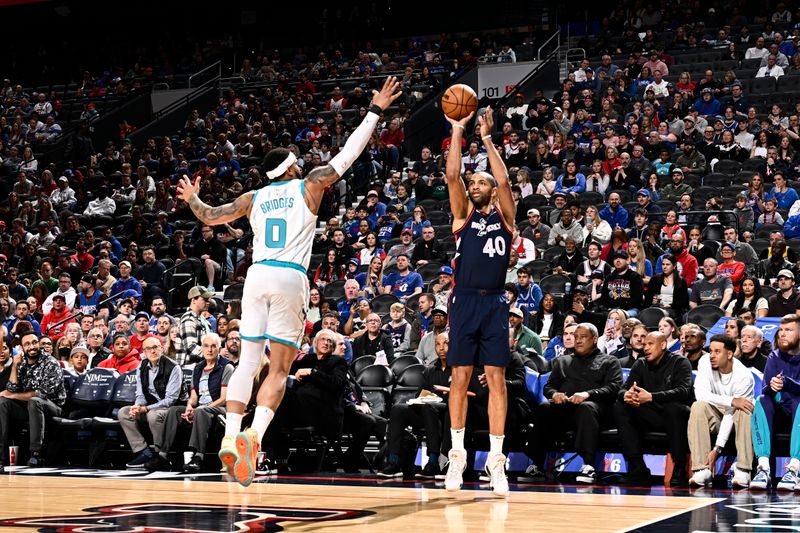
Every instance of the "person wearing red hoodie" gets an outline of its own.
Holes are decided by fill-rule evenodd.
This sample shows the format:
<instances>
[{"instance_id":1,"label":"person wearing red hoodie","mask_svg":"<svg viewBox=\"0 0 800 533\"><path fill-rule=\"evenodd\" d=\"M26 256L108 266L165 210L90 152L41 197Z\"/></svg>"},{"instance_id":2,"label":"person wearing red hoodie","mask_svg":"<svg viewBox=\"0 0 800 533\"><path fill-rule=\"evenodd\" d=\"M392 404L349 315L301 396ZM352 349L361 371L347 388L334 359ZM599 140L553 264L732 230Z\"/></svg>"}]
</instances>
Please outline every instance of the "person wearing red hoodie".
<instances>
[{"instance_id":1,"label":"person wearing red hoodie","mask_svg":"<svg viewBox=\"0 0 800 533\"><path fill-rule=\"evenodd\" d=\"M138 351L130 349L130 341L124 333L119 333L114 336L112 347L112 353L109 357L98 364L98 368L103 368L116 369L121 375L139 367L142 360Z\"/></svg>"},{"instance_id":2,"label":"person wearing red hoodie","mask_svg":"<svg viewBox=\"0 0 800 533\"><path fill-rule=\"evenodd\" d=\"M669 249L666 253L675 255L679 264L679 274L685 280L688 287L691 287L697 278L698 270L698 263L696 258L689 253L685 246L684 238L681 233L677 233L669 240ZM661 267L663 255L657 259L655 270L657 274L663 273L662 266Z\"/></svg>"},{"instance_id":3,"label":"person wearing red hoodie","mask_svg":"<svg viewBox=\"0 0 800 533\"><path fill-rule=\"evenodd\" d=\"M66 304L66 300L63 294L56 292L53 296L52 302L53 306L50 312L45 315L41 323L41 327L42 333L48 336L54 343L63 336L65 329L68 324L76 322L75 317L65 320L72 312ZM64 322L59 324L62 320Z\"/></svg>"},{"instance_id":4,"label":"person wearing red hoodie","mask_svg":"<svg viewBox=\"0 0 800 533\"><path fill-rule=\"evenodd\" d=\"M729 277L733 285L734 292L738 294L745 276L746 267L744 263L735 260L735 253L736 249L735 244L728 242L723 242L720 248L720 253L722 260L718 267L717 272L719 276Z\"/></svg>"}]
</instances>

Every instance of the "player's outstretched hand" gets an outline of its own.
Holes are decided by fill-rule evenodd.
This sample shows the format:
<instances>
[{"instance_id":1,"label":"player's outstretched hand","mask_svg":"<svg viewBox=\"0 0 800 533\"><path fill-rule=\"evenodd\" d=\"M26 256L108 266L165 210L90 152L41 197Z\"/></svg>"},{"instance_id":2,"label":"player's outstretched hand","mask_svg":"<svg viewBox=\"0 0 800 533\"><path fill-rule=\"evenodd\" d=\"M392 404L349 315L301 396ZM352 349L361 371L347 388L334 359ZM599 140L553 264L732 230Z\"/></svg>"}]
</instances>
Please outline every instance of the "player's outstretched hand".
<instances>
[{"instance_id":1,"label":"player's outstretched hand","mask_svg":"<svg viewBox=\"0 0 800 533\"><path fill-rule=\"evenodd\" d=\"M492 134L493 126L494 123L493 118L493 111L491 107L487 106L484 113L478 117L478 119L480 126L480 131L481 137Z\"/></svg>"},{"instance_id":2,"label":"player's outstretched hand","mask_svg":"<svg viewBox=\"0 0 800 533\"><path fill-rule=\"evenodd\" d=\"M466 131L467 124L471 121L475 114L474 110L469 115L465 117L460 120L455 120L444 114L446 120L453 126L458 125L462 127Z\"/></svg>"},{"instance_id":3,"label":"player's outstretched hand","mask_svg":"<svg viewBox=\"0 0 800 533\"><path fill-rule=\"evenodd\" d=\"M200 179L199 175L193 183L190 178L185 176L180 179L177 190L177 196L187 202L194 195L199 193L200 189Z\"/></svg>"},{"instance_id":4,"label":"player's outstretched hand","mask_svg":"<svg viewBox=\"0 0 800 533\"><path fill-rule=\"evenodd\" d=\"M399 89L399 83L395 76L388 76L385 81L383 86L380 91L373 90L373 95L372 104L379 106L382 110L386 110L403 92Z\"/></svg>"}]
</instances>

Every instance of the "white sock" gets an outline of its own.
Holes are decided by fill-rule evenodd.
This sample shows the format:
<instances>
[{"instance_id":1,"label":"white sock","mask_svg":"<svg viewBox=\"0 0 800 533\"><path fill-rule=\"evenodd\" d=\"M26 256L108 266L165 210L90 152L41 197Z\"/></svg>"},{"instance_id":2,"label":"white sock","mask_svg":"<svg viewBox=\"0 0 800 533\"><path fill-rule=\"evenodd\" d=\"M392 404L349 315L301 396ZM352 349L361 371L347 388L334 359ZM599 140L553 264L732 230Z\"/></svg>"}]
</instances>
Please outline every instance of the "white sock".
<instances>
[{"instance_id":1,"label":"white sock","mask_svg":"<svg viewBox=\"0 0 800 533\"><path fill-rule=\"evenodd\" d=\"M256 406L254 419L251 427L257 432L259 444L263 439L264 435L275 414L273 410L265 406Z\"/></svg>"},{"instance_id":2,"label":"white sock","mask_svg":"<svg viewBox=\"0 0 800 533\"><path fill-rule=\"evenodd\" d=\"M241 423L243 418L243 414L232 413L231 411L227 411L226 418L225 435L234 436L241 431Z\"/></svg>"},{"instance_id":3,"label":"white sock","mask_svg":"<svg viewBox=\"0 0 800 533\"><path fill-rule=\"evenodd\" d=\"M497 455L501 455L502 453L504 439L504 435L498 435L500 436L490 434L490 456Z\"/></svg>"},{"instance_id":4,"label":"white sock","mask_svg":"<svg viewBox=\"0 0 800 533\"><path fill-rule=\"evenodd\" d=\"M451 429L452 449L454 450L465 451L464 442L465 428L457 429Z\"/></svg>"},{"instance_id":5,"label":"white sock","mask_svg":"<svg viewBox=\"0 0 800 533\"><path fill-rule=\"evenodd\" d=\"M769 457L759 457L758 460L758 467L763 470L767 472L770 472L770 468Z\"/></svg>"},{"instance_id":6,"label":"white sock","mask_svg":"<svg viewBox=\"0 0 800 533\"><path fill-rule=\"evenodd\" d=\"M791 458L789 463L788 468L795 472L796 472L800 471L800 459L795 458Z\"/></svg>"}]
</instances>

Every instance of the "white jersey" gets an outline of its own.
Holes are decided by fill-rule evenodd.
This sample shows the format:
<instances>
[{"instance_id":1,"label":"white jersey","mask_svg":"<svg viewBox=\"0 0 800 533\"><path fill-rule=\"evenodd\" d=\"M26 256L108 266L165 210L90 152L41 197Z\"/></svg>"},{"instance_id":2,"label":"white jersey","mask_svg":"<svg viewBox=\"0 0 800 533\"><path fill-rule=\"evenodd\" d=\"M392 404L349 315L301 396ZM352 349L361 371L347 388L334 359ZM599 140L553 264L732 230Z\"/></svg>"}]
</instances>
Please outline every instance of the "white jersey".
<instances>
[{"instance_id":1,"label":"white jersey","mask_svg":"<svg viewBox=\"0 0 800 533\"><path fill-rule=\"evenodd\" d=\"M304 272L308 269L315 230L317 217L307 206L304 197L304 179L295 179L287 181L279 181L255 191L249 218L254 235L253 240L253 262L267 265L288 267Z\"/></svg>"}]
</instances>

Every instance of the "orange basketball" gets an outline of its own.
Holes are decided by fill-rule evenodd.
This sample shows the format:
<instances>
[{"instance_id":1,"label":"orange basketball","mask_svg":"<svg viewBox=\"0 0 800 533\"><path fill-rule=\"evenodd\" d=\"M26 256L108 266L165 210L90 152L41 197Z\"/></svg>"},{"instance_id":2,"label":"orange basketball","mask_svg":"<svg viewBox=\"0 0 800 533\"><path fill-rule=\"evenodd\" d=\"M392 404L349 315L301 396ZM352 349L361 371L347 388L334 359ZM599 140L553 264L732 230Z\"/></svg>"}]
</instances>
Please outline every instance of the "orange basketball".
<instances>
[{"instance_id":1,"label":"orange basketball","mask_svg":"<svg viewBox=\"0 0 800 533\"><path fill-rule=\"evenodd\" d=\"M464 84L455 84L447 89L444 93L441 100L441 106L444 113L450 118L454 120L460 120L477 110L477 96L474 90L470 87Z\"/></svg>"}]
</instances>

